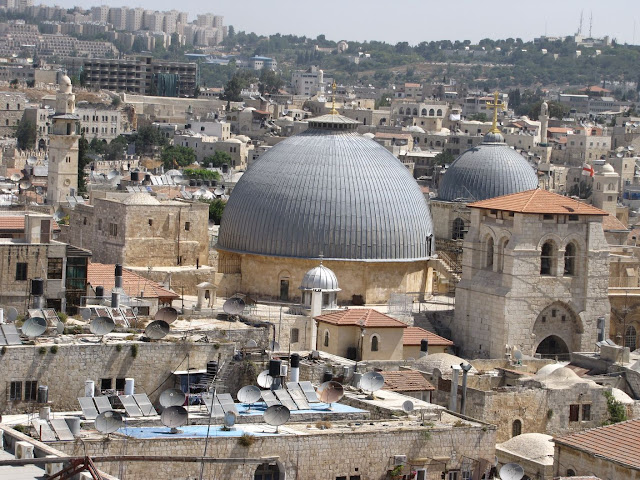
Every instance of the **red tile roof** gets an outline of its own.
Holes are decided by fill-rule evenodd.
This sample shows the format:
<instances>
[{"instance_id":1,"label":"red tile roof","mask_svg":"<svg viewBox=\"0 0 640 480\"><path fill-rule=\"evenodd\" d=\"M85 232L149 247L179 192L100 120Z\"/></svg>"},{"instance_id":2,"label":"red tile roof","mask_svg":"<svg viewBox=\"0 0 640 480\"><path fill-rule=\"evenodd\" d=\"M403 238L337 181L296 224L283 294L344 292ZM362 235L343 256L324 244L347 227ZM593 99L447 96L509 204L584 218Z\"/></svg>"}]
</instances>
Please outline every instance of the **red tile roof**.
<instances>
[{"instance_id":1,"label":"red tile roof","mask_svg":"<svg viewBox=\"0 0 640 480\"><path fill-rule=\"evenodd\" d=\"M634 470L640 470L640 419L636 419L602 427L591 429L554 439L556 446L567 446L590 454L594 456L602 457L606 460L624 465Z\"/></svg>"},{"instance_id":2,"label":"red tile roof","mask_svg":"<svg viewBox=\"0 0 640 480\"><path fill-rule=\"evenodd\" d=\"M407 346L420 345L422 339L427 339L430 346L432 345L443 346L451 346L455 344L452 341L435 334L419 327L407 327L403 332L403 345Z\"/></svg>"},{"instance_id":3,"label":"red tile roof","mask_svg":"<svg viewBox=\"0 0 640 480\"><path fill-rule=\"evenodd\" d=\"M353 326L393 328L407 328L406 324L389 316L372 309L348 309L314 317L316 321L342 326L344 325Z\"/></svg>"},{"instance_id":4,"label":"red tile roof","mask_svg":"<svg viewBox=\"0 0 640 480\"><path fill-rule=\"evenodd\" d=\"M508 211L520 213L539 214L566 214L589 215L597 215L606 216L608 213L585 203L541 189L535 189L518 193L501 196L469 204L468 207L487 209Z\"/></svg>"},{"instance_id":5,"label":"red tile roof","mask_svg":"<svg viewBox=\"0 0 640 480\"><path fill-rule=\"evenodd\" d=\"M380 372L383 376L385 380L383 389L386 390L402 392L419 391L428 391L435 390L435 387L426 380L420 372L412 370L402 370L400 371L386 371Z\"/></svg>"},{"instance_id":6,"label":"red tile roof","mask_svg":"<svg viewBox=\"0 0 640 480\"><path fill-rule=\"evenodd\" d=\"M608 231L627 231L630 229L624 225L618 218L610 214L603 218L603 230Z\"/></svg>"},{"instance_id":7,"label":"red tile roof","mask_svg":"<svg viewBox=\"0 0 640 480\"><path fill-rule=\"evenodd\" d=\"M547 133L568 133L571 129L564 127L548 127L547 131L549 132Z\"/></svg>"},{"instance_id":8,"label":"red tile roof","mask_svg":"<svg viewBox=\"0 0 640 480\"><path fill-rule=\"evenodd\" d=\"M179 295L157 283L129 270L123 267L123 288L128 296L139 296L140 292L144 291L144 298L157 298L164 302L179 298ZM115 286L115 265L111 264L89 263L87 273L87 282L94 288L101 285L105 288L105 292L109 292Z\"/></svg>"},{"instance_id":9,"label":"red tile roof","mask_svg":"<svg viewBox=\"0 0 640 480\"><path fill-rule=\"evenodd\" d=\"M24 232L25 224L25 217L21 215L12 215L8 216L0 216L0 230L19 231ZM51 227L53 231L60 231L60 227L54 219Z\"/></svg>"},{"instance_id":10,"label":"red tile roof","mask_svg":"<svg viewBox=\"0 0 640 480\"><path fill-rule=\"evenodd\" d=\"M398 139L413 140L413 136L411 134L405 133L391 133L379 132L375 134L375 138L386 139Z\"/></svg>"}]
</instances>

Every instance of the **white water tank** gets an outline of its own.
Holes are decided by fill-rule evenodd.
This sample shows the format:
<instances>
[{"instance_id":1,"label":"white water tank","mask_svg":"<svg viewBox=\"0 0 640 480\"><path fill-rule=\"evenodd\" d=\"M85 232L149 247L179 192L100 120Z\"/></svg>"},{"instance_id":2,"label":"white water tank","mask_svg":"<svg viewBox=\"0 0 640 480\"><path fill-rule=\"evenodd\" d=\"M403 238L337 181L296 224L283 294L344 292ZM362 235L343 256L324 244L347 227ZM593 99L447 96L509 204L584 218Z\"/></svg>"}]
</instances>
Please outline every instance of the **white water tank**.
<instances>
[{"instance_id":1,"label":"white water tank","mask_svg":"<svg viewBox=\"0 0 640 480\"><path fill-rule=\"evenodd\" d=\"M132 395L134 394L135 384L135 380L132 378L125 378L124 396L125 395Z\"/></svg>"},{"instance_id":2,"label":"white water tank","mask_svg":"<svg viewBox=\"0 0 640 480\"><path fill-rule=\"evenodd\" d=\"M94 397L95 386L95 382L91 380L87 380L86 382L85 380L85 392L84 396L87 397Z\"/></svg>"}]
</instances>

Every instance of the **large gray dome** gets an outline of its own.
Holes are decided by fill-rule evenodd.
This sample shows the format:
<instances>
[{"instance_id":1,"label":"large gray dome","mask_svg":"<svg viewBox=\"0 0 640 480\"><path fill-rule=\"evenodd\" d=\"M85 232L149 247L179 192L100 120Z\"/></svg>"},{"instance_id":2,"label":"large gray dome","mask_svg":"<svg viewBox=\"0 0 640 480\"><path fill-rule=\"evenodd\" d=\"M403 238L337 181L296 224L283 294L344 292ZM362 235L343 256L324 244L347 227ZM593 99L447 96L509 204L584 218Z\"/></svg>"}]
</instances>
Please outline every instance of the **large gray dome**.
<instances>
[{"instance_id":1,"label":"large gray dome","mask_svg":"<svg viewBox=\"0 0 640 480\"><path fill-rule=\"evenodd\" d=\"M538 182L536 172L523 156L500 141L502 136L488 134L483 143L464 152L449 167L441 180L438 190L438 199L449 201L463 200L468 201L478 201L537 188Z\"/></svg>"},{"instance_id":2,"label":"large gray dome","mask_svg":"<svg viewBox=\"0 0 640 480\"><path fill-rule=\"evenodd\" d=\"M356 122L338 115L327 115L309 121L310 128L302 133L282 141L266 152L242 177L232 192L224 212L217 245L222 250L263 255L305 258L345 259L380 261L425 259L429 257L428 245L432 246L432 221L427 203L419 187L403 164L379 144L355 132Z\"/></svg>"}]
</instances>

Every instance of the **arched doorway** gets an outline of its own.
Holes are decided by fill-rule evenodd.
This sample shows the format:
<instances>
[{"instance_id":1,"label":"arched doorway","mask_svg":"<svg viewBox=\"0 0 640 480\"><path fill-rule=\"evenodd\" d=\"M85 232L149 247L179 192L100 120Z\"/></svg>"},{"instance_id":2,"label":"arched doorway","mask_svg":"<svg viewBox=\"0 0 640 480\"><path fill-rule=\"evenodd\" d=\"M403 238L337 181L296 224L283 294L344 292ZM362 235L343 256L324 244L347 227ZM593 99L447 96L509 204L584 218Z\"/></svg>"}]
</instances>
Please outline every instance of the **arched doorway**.
<instances>
[{"instance_id":1,"label":"arched doorway","mask_svg":"<svg viewBox=\"0 0 640 480\"><path fill-rule=\"evenodd\" d=\"M271 465L266 463L258 466L256 469L254 476L254 480L278 480L280 477L280 472L278 466L275 464Z\"/></svg>"},{"instance_id":2,"label":"arched doorway","mask_svg":"<svg viewBox=\"0 0 640 480\"><path fill-rule=\"evenodd\" d=\"M452 239L456 240L459 239L463 239L466 232L466 230L464 220L458 217L453 221L452 230Z\"/></svg>"},{"instance_id":3,"label":"arched doorway","mask_svg":"<svg viewBox=\"0 0 640 480\"><path fill-rule=\"evenodd\" d=\"M631 352L636 349L636 342L637 334L636 330L633 326L629 326L626 330L624 340L624 346L629 348Z\"/></svg>"},{"instance_id":4,"label":"arched doorway","mask_svg":"<svg viewBox=\"0 0 640 480\"><path fill-rule=\"evenodd\" d=\"M542 355L542 358L552 358L558 356L568 356L570 352L565 342L559 337L554 335L550 335L543 340L538 346L536 350L536 354Z\"/></svg>"},{"instance_id":5,"label":"arched doorway","mask_svg":"<svg viewBox=\"0 0 640 480\"><path fill-rule=\"evenodd\" d=\"M519 436L522 432L522 424L521 420L517 419L513 421L512 426L512 437Z\"/></svg>"}]
</instances>

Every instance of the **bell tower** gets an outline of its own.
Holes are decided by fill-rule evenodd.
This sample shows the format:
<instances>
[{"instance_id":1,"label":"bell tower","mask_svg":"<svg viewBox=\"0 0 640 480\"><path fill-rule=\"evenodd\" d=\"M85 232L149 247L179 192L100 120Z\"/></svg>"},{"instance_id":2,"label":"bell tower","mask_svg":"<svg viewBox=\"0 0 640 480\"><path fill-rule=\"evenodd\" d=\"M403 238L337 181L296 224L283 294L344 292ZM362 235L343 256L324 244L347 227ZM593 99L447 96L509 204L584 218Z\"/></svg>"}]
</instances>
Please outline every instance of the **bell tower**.
<instances>
[{"instance_id":1,"label":"bell tower","mask_svg":"<svg viewBox=\"0 0 640 480\"><path fill-rule=\"evenodd\" d=\"M80 119L75 113L75 96L72 91L72 86L69 77L65 75L61 79L59 89L56 96L56 112L52 120L52 128L50 136L48 176L47 203L51 205L56 205L64 201L68 195L77 195L78 183L78 163L80 128Z\"/></svg>"}]
</instances>

